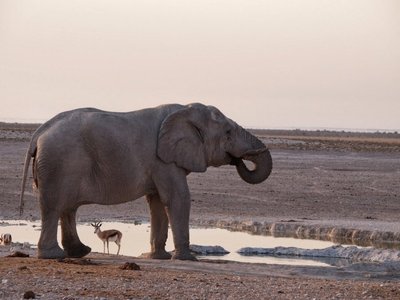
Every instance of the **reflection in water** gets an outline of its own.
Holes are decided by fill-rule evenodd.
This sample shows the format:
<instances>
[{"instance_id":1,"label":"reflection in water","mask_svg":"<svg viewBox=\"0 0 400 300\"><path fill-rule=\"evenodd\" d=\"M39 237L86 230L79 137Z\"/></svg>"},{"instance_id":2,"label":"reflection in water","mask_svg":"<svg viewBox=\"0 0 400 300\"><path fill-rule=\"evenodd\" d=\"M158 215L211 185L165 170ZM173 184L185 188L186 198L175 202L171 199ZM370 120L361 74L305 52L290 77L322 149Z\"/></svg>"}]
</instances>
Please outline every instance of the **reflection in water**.
<instances>
[{"instance_id":1,"label":"reflection in water","mask_svg":"<svg viewBox=\"0 0 400 300\"><path fill-rule=\"evenodd\" d=\"M312 240L253 235L242 232L232 232L224 229L214 228L191 228L190 233L192 244L207 246L213 246L217 245L221 246L231 253L223 256L207 256L198 258L219 259L241 262L276 264L299 265L328 266L330 265L327 263L304 259L298 259L278 257L256 256L243 256L235 252L239 249L245 247L296 247L308 249L322 249L334 245L332 242ZM121 231L123 235L121 242L121 247L120 254L131 256L139 256L143 253L149 251L150 228L150 224L140 224L113 222L103 222L102 230L117 229ZM40 222L14 221L7 221L9 225L0 228L7 228L7 232L12 234L14 242L28 242L36 246L40 233ZM94 233L93 227L88 223L78 224L78 233L82 242L91 247L94 252L103 252L103 242ZM169 237L166 247L167 251L171 251L174 249L172 241L172 234L169 230ZM115 243L110 243L110 253L115 254L117 250ZM60 243L61 235L59 226L58 238Z\"/></svg>"}]
</instances>

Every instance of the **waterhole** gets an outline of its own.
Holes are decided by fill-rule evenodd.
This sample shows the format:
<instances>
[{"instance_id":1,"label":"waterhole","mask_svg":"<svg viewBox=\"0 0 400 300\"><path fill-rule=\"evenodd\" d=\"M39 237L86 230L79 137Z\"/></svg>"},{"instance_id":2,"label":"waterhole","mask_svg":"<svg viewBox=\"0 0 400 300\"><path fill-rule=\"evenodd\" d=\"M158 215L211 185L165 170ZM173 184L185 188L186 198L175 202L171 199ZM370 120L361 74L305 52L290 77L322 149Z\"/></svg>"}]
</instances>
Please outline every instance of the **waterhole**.
<instances>
[{"instance_id":1,"label":"waterhole","mask_svg":"<svg viewBox=\"0 0 400 300\"><path fill-rule=\"evenodd\" d=\"M326 260L305 259L284 257L266 256L248 256L237 253L239 249L246 247L272 248L277 247L295 247L307 249L321 249L333 246L333 242L315 240L253 235L243 232L232 232L225 229L213 228L201 228L195 227L190 229L190 238L191 244L206 246L220 246L231 253L224 255L218 255L196 256L200 259L226 260L239 262L273 264L297 265L312 266L330 266L331 264ZM115 222L103 222L101 230L113 229L117 229L122 232L123 236L121 242L121 247L120 254L124 255L137 257L144 253L149 251L150 228L150 224L139 224ZM40 222L16 221L8 221L0 226L0 231L11 233L13 238L13 242L17 242L22 243L27 242L36 246L39 238L41 226ZM88 223L78 223L77 229L80 238L83 243L91 247L94 252L103 252L103 243L94 233L94 228ZM166 246L166 251L171 251L174 249L172 241L172 234L170 229ZM114 242L109 244L110 254L116 254L117 246ZM58 238L61 246L60 239L61 235L59 226Z\"/></svg>"}]
</instances>

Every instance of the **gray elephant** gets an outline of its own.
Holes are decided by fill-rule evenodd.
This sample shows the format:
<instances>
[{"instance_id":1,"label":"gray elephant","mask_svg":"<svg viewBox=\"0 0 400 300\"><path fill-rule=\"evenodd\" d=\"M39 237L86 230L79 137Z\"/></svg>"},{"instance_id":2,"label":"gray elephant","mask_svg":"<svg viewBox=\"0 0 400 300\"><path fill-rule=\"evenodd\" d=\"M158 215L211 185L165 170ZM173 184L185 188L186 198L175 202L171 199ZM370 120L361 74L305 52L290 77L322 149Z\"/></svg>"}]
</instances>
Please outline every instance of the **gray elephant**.
<instances>
[{"instance_id":1,"label":"gray elephant","mask_svg":"<svg viewBox=\"0 0 400 300\"><path fill-rule=\"evenodd\" d=\"M249 183L255 184L264 181L270 174L272 167L270 152L260 140L226 117L215 107L196 103L185 106L174 104L125 113L108 112L90 108L78 109L61 113L39 127L32 137L26 156L23 177L20 208L22 214L24 188L31 158L33 158L33 179L37 188L41 211L42 227L38 247L38 258L84 257L92 250L80 241L76 228L76 212L79 206L93 203L105 205L118 204L146 196L150 209L151 219L150 248L149 258L168 259L172 257L165 249L169 223L172 231L175 250L172 258L186 260L194 259L189 250L189 218L191 201L186 176L191 172L205 172L208 166L235 165L242 179ZM59 219L61 223L62 243L64 250L59 247L57 240L57 228ZM256 167L249 171L242 159L252 161Z\"/></svg>"}]
</instances>

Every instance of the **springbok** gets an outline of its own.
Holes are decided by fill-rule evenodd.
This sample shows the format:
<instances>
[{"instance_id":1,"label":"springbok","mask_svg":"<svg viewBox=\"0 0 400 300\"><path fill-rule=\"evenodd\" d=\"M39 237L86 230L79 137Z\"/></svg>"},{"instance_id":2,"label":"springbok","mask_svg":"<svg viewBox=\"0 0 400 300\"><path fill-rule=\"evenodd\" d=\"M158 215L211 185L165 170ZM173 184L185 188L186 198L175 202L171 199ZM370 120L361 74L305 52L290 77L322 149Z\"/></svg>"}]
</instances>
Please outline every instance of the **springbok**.
<instances>
[{"instance_id":1,"label":"springbok","mask_svg":"<svg viewBox=\"0 0 400 300\"><path fill-rule=\"evenodd\" d=\"M1 234L0 240L0 244L3 243L5 245L10 245L12 241L12 237L11 234L7 233L3 234Z\"/></svg>"},{"instance_id":2,"label":"springbok","mask_svg":"<svg viewBox=\"0 0 400 300\"><path fill-rule=\"evenodd\" d=\"M96 223L91 223L91 224L95 229L94 233L103 241L103 251L105 254L105 246L107 243L107 251L109 255L109 242L114 242L117 244L118 248L117 255L119 255L120 248L121 242L122 234L120 231L113 229L102 231L101 231L100 227L102 226L102 222L94 222Z\"/></svg>"}]
</instances>

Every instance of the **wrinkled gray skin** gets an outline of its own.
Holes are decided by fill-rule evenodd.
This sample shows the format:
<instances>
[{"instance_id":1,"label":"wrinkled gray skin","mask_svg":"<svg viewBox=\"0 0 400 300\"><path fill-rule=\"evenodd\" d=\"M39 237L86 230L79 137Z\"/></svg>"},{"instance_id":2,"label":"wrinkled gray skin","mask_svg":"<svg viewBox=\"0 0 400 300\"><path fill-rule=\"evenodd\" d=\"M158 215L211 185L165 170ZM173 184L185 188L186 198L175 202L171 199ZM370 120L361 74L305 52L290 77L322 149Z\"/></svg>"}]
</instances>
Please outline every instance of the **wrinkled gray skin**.
<instances>
[{"instance_id":1,"label":"wrinkled gray skin","mask_svg":"<svg viewBox=\"0 0 400 300\"><path fill-rule=\"evenodd\" d=\"M205 172L208 166L235 164L241 178L250 183L258 183L263 181L269 176L272 166L270 153L262 142L231 120L227 118L215 107L202 105L197 103L185 106L174 104L125 113L107 112L91 108L78 109L61 113L41 126L33 135L26 157L23 179L20 208L22 213L24 188L31 157L33 160L33 178L38 191L42 220L42 228L38 246L38 257L45 258L82 257L92 250L80 242L76 229L76 212L79 206L93 203L105 205L117 204L133 200L146 195L151 213L151 252L146 255L151 258L168 259L172 256L164 250L169 223L172 230L175 251L172 258L186 260L194 259L189 250L189 218L191 201L186 176L191 172ZM62 245L64 250L60 248L57 242L57 224L61 219ZM242 159L250 160L256 165L254 170L248 170Z\"/></svg>"}]
</instances>

